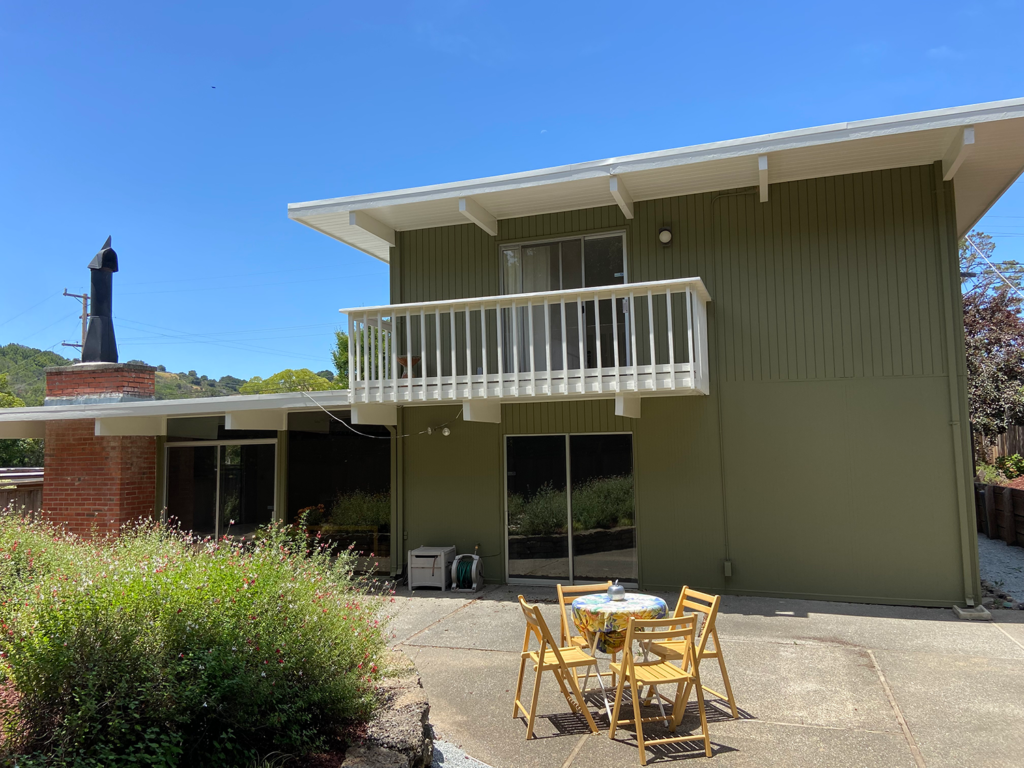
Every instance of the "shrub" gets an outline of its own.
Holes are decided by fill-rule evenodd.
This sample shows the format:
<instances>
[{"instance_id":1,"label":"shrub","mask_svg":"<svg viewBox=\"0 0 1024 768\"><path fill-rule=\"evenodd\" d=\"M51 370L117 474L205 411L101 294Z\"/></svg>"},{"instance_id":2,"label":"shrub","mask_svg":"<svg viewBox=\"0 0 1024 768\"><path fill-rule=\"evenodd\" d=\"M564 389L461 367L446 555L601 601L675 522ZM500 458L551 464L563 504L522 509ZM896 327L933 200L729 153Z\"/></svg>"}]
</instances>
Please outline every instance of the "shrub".
<instances>
[{"instance_id":1,"label":"shrub","mask_svg":"<svg viewBox=\"0 0 1024 768\"><path fill-rule=\"evenodd\" d=\"M1009 479L1001 473L996 466L978 462L976 466L977 470L977 478L979 482L992 485L1009 485Z\"/></svg>"},{"instance_id":2,"label":"shrub","mask_svg":"<svg viewBox=\"0 0 1024 768\"><path fill-rule=\"evenodd\" d=\"M1008 456L995 458L995 466L1003 476L1010 480L1020 477L1024 474L1024 457L1019 454L1015 454Z\"/></svg>"},{"instance_id":3,"label":"shrub","mask_svg":"<svg viewBox=\"0 0 1024 768\"><path fill-rule=\"evenodd\" d=\"M332 506L328 519L329 524L340 526L372 526L387 530L390 525L391 510L390 493L371 493L358 490L351 493L339 495Z\"/></svg>"},{"instance_id":4,"label":"shrub","mask_svg":"<svg viewBox=\"0 0 1024 768\"><path fill-rule=\"evenodd\" d=\"M16 687L17 701L3 716L3 748L23 766L247 766L276 751L299 755L331 748L347 726L368 716L374 706L374 689L385 645L383 603L353 578L347 551L333 559L324 546L307 549L306 540L289 538L281 527L274 526L247 546L226 541L196 541L185 534L151 523L123 530L119 539L98 543L79 540L48 524L32 523L9 513L0 515L0 683Z\"/></svg>"}]
</instances>

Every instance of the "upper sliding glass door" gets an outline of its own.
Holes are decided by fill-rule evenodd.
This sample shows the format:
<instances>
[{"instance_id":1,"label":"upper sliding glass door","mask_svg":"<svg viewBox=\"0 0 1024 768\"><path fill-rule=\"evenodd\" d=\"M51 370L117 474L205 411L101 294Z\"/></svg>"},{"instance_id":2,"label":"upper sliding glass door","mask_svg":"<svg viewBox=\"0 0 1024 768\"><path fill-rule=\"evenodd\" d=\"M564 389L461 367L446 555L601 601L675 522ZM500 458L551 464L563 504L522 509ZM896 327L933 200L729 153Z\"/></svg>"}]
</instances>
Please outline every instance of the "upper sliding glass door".
<instances>
[{"instance_id":1,"label":"upper sliding glass door","mask_svg":"<svg viewBox=\"0 0 1024 768\"><path fill-rule=\"evenodd\" d=\"M614 579L635 582L638 577L634 509L632 438L630 434L510 436L506 437L508 578L581 582Z\"/></svg>"},{"instance_id":2,"label":"upper sliding glass door","mask_svg":"<svg viewBox=\"0 0 1024 768\"><path fill-rule=\"evenodd\" d=\"M189 530L200 536L218 538L224 535L248 535L273 521L276 493L276 444L272 441L235 444L197 445L167 445L167 513L177 521L184 530Z\"/></svg>"},{"instance_id":3,"label":"upper sliding glass door","mask_svg":"<svg viewBox=\"0 0 1024 768\"><path fill-rule=\"evenodd\" d=\"M562 304L550 304L546 331L543 304L534 305L531 316L528 307L517 308L515 319L511 309L502 310L503 370L524 372L532 370L546 372L549 353L552 370L563 370L566 362L570 370L581 368L581 347L585 367L597 367L597 334L601 339L601 367L614 366L614 326L618 328L620 365L627 365L629 352L625 343L628 320L626 302L616 301L616 317L613 321L611 299L598 302L565 302L563 319ZM615 233L536 243L503 246L501 250L502 270L502 291L504 295L544 292L621 284L626 282L624 233Z\"/></svg>"}]
</instances>

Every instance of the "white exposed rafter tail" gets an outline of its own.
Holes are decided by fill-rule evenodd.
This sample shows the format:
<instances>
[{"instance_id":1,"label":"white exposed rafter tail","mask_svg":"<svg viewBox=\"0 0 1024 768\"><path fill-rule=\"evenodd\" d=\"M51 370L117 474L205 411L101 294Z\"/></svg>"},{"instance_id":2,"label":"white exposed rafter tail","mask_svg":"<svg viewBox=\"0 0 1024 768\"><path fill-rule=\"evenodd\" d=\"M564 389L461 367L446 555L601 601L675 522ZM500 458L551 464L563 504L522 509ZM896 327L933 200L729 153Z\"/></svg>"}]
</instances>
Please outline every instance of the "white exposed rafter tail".
<instances>
[{"instance_id":1,"label":"white exposed rafter tail","mask_svg":"<svg viewBox=\"0 0 1024 768\"><path fill-rule=\"evenodd\" d=\"M951 145L947 150L942 162L944 182L951 180L974 146L975 140L975 131L974 126L967 126L958 132Z\"/></svg>"},{"instance_id":2,"label":"white exposed rafter tail","mask_svg":"<svg viewBox=\"0 0 1024 768\"><path fill-rule=\"evenodd\" d=\"M458 202L459 211L466 219L475 224L492 237L496 237L498 233L497 218L472 198L460 198Z\"/></svg>"},{"instance_id":3,"label":"white exposed rafter tail","mask_svg":"<svg viewBox=\"0 0 1024 768\"><path fill-rule=\"evenodd\" d=\"M758 158L758 172L760 196L760 202L767 202L768 198L768 159L767 155L760 155Z\"/></svg>"},{"instance_id":4,"label":"white exposed rafter tail","mask_svg":"<svg viewBox=\"0 0 1024 768\"><path fill-rule=\"evenodd\" d=\"M351 211L349 214L349 225L362 229L386 242L390 247L396 247L396 238L394 230L362 211Z\"/></svg>"},{"instance_id":5,"label":"white exposed rafter tail","mask_svg":"<svg viewBox=\"0 0 1024 768\"><path fill-rule=\"evenodd\" d=\"M627 219L634 219L634 205L632 197L621 178L615 176L611 176L609 182L609 190L613 198Z\"/></svg>"}]
</instances>

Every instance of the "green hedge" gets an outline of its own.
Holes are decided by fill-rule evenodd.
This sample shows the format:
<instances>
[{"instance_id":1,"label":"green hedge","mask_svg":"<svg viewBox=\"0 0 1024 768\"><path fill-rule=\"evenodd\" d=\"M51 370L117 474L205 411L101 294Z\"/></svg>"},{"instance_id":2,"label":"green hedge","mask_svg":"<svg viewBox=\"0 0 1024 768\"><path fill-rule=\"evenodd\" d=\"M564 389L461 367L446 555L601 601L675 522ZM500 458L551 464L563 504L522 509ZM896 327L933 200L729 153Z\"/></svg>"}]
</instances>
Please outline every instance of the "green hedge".
<instances>
[{"instance_id":1,"label":"green hedge","mask_svg":"<svg viewBox=\"0 0 1024 768\"><path fill-rule=\"evenodd\" d=\"M118 540L89 543L7 513L0 515L0 682L13 706L0 710L3 758L23 766L248 766L274 752L299 756L336 746L347 728L369 716L375 704L375 686L386 642L383 598L371 595L351 574L351 556L344 552L335 558L323 546L308 550L305 542L274 526L246 547L226 541L199 541L151 523L124 530Z\"/></svg>"}]
</instances>

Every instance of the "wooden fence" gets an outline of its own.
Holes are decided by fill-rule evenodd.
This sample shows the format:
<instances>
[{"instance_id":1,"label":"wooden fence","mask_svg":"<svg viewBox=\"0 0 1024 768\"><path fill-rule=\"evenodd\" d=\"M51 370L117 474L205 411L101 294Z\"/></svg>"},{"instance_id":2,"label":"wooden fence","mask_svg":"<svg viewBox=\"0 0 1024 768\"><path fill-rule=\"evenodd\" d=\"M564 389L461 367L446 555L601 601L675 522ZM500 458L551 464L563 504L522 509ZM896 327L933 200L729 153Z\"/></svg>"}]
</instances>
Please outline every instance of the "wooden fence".
<instances>
[{"instance_id":1,"label":"wooden fence","mask_svg":"<svg viewBox=\"0 0 1024 768\"><path fill-rule=\"evenodd\" d=\"M42 503L43 468L0 468L0 509L10 506L17 509L23 508L31 511L39 511Z\"/></svg>"},{"instance_id":2,"label":"wooden fence","mask_svg":"<svg viewBox=\"0 0 1024 768\"><path fill-rule=\"evenodd\" d=\"M978 531L984 533L991 539L1000 539L1011 545L1024 546L1024 490L975 483L977 527Z\"/></svg>"}]
</instances>

